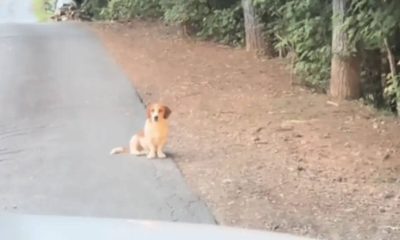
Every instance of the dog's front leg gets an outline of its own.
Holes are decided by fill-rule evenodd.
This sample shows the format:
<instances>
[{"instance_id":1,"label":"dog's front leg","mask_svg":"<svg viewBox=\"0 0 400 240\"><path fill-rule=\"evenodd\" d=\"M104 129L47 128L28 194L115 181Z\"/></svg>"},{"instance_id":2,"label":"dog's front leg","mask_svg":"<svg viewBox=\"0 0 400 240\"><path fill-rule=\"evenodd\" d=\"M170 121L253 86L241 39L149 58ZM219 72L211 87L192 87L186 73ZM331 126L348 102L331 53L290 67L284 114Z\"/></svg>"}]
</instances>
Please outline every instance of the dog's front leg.
<instances>
[{"instance_id":1,"label":"dog's front leg","mask_svg":"<svg viewBox=\"0 0 400 240\"><path fill-rule=\"evenodd\" d=\"M158 158L166 158L166 155L163 151L163 149L165 145L165 141L162 141L157 147L157 154Z\"/></svg>"},{"instance_id":2,"label":"dog's front leg","mask_svg":"<svg viewBox=\"0 0 400 240\"><path fill-rule=\"evenodd\" d=\"M149 151L147 155L147 158L151 159L156 157L156 148L153 144L149 144Z\"/></svg>"}]
</instances>

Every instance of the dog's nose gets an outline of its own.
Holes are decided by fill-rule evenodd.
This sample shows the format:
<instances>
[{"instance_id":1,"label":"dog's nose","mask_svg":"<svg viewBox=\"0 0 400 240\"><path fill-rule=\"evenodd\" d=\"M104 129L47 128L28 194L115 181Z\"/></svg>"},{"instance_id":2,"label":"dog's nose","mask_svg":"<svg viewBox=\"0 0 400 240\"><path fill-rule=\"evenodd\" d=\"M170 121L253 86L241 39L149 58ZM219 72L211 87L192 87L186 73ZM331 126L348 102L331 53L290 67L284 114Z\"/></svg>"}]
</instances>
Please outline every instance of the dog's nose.
<instances>
[{"instance_id":1,"label":"dog's nose","mask_svg":"<svg viewBox=\"0 0 400 240\"><path fill-rule=\"evenodd\" d=\"M154 116L154 120L157 121L158 121L158 116Z\"/></svg>"}]
</instances>

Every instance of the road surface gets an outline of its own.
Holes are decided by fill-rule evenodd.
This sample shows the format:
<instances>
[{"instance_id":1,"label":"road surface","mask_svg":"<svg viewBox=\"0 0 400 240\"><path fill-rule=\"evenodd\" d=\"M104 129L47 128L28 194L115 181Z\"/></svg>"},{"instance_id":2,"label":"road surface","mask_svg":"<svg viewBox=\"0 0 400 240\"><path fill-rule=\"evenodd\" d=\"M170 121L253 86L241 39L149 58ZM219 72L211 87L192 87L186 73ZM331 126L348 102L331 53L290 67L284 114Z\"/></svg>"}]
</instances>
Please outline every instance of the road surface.
<instances>
[{"instance_id":1,"label":"road surface","mask_svg":"<svg viewBox=\"0 0 400 240\"><path fill-rule=\"evenodd\" d=\"M30 0L1 0L0 5L0 101L0 212L35 214L54 214L101 217L113 217L192 222L213 223L213 218L204 203L191 192L174 163L169 160L151 160L129 156L110 156L109 152L112 147L126 144L132 133L142 128L145 118L145 110L129 81L109 56L94 35L85 26L69 23L53 23L43 24L33 23Z\"/></svg>"}]
</instances>

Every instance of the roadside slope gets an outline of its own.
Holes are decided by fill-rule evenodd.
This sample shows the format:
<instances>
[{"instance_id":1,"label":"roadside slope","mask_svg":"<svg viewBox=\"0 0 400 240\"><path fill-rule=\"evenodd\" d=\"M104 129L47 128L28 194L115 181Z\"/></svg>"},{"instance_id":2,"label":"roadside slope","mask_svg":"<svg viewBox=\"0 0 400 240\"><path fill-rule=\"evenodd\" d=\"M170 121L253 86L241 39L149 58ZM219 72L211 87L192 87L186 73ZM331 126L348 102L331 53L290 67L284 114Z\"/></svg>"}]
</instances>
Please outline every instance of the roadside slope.
<instances>
[{"instance_id":1,"label":"roadside slope","mask_svg":"<svg viewBox=\"0 0 400 240\"><path fill-rule=\"evenodd\" d=\"M315 94L304 89L291 87L289 74L284 65L274 60L255 59L241 50L236 50L213 44L180 39L175 36L175 32L160 25L137 22L123 25L119 24L109 25L95 24L94 28L110 51L124 68L146 102L162 100L172 107L172 139L168 147L189 182L213 209L218 221L224 224L288 232L330 239L400 239L400 233L396 227L400 219L399 205L400 189L399 123L390 117L385 117L356 102L336 106L329 104L326 96Z\"/></svg>"}]
</instances>

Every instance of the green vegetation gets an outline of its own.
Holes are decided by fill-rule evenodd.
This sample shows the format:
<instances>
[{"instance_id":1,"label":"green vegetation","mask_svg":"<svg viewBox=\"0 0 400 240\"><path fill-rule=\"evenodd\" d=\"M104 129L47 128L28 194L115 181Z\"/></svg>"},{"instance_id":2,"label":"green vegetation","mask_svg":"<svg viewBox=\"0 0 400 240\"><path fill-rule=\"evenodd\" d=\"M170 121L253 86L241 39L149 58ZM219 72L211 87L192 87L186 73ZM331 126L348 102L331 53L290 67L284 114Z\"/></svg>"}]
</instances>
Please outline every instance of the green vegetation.
<instances>
[{"instance_id":1,"label":"green vegetation","mask_svg":"<svg viewBox=\"0 0 400 240\"><path fill-rule=\"evenodd\" d=\"M49 20L52 13L48 9L50 2L49 0L34 0L33 2L33 6L34 12L39 22L44 22Z\"/></svg>"},{"instance_id":2,"label":"green vegetation","mask_svg":"<svg viewBox=\"0 0 400 240\"><path fill-rule=\"evenodd\" d=\"M397 104L400 109L400 77L397 70L400 52L400 1L396 0L107 0L87 0L82 3L92 15L98 18L117 20L127 20L135 18L146 19L155 19L182 26L187 33L199 38L231 45L255 45L246 49L264 48L262 52L271 56L288 57L292 59L294 72L308 85L326 92L339 99L356 99L362 96L366 102L373 104L377 107L397 112ZM260 39L266 43L260 45Z\"/></svg>"}]
</instances>

